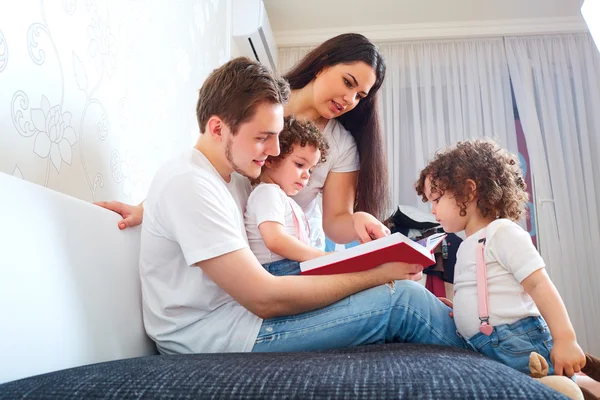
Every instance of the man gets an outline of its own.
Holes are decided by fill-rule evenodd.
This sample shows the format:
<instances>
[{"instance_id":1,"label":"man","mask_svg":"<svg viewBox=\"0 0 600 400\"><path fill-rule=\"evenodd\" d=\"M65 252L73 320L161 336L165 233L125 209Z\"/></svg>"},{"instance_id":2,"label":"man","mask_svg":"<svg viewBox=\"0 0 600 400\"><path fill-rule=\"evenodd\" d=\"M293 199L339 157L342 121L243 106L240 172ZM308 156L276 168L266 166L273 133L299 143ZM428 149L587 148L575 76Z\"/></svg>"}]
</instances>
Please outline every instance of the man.
<instances>
[{"instance_id":1,"label":"man","mask_svg":"<svg viewBox=\"0 0 600 400\"><path fill-rule=\"evenodd\" d=\"M408 280L421 273L421 267L402 263L388 263L366 272L325 276L272 276L263 268L249 249L243 221L243 212L250 189L247 178L257 178L267 157L279 154L278 133L283 129L283 105L289 97L289 88L286 82L273 76L266 68L245 58L237 58L225 64L210 75L200 90L197 112L200 134L194 148L164 165L156 174L144 205L140 264L145 328L162 353L235 352L327 349L379 342L405 341L463 346L447 308L420 285ZM384 283L403 279L388 286Z\"/></svg>"}]
</instances>

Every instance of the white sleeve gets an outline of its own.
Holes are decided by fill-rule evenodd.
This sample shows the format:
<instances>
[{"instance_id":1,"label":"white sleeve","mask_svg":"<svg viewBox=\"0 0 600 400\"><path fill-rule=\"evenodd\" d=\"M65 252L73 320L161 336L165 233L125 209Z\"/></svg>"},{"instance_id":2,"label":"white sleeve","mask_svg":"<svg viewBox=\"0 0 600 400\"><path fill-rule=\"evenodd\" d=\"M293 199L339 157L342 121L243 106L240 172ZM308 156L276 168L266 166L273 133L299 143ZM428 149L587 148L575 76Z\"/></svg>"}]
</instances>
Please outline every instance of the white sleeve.
<instances>
[{"instance_id":1,"label":"white sleeve","mask_svg":"<svg viewBox=\"0 0 600 400\"><path fill-rule=\"evenodd\" d=\"M330 172L352 172L360 169L360 161L356 143L351 134L340 126L342 130L339 135L331 138L329 142L331 162Z\"/></svg>"},{"instance_id":2,"label":"white sleeve","mask_svg":"<svg viewBox=\"0 0 600 400\"><path fill-rule=\"evenodd\" d=\"M256 187L251 194L249 201L248 200L247 212L254 215L256 218L256 225L257 227L264 222L275 222L279 223L285 227L285 218L287 210L287 206L286 202L290 202L285 194L279 188L274 185L265 185L263 184Z\"/></svg>"},{"instance_id":3,"label":"white sleeve","mask_svg":"<svg viewBox=\"0 0 600 400\"><path fill-rule=\"evenodd\" d=\"M215 188L216 182L209 178L196 175L183 175L173 179L164 187L156 204L157 216L171 237L180 245L187 264L191 266L197 262L210 259L244 248L249 247L240 228L234 223L242 217L234 215L239 211L231 194L224 188Z\"/></svg>"},{"instance_id":4,"label":"white sleeve","mask_svg":"<svg viewBox=\"0 0 600 400\"><path fill-rule=\"evenodd\" d=\"M518 225L514 223L501 225L494 234L492 242L491 250L499 263L511 273L517 280L520 283L530 275L537 270L545 267L545 263L532 242L530 235Z\"/></svg>"}]
</instances>

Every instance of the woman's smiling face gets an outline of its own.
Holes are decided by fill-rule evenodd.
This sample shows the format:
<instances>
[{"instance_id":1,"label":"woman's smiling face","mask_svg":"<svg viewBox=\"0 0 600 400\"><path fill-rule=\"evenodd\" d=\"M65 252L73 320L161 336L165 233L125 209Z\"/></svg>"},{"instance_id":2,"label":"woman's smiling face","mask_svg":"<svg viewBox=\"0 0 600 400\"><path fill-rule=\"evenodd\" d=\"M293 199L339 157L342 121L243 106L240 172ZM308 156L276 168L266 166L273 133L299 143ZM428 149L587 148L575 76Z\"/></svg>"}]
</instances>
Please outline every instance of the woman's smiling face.
<instances>
[{"instance_id":1,"label":"woman's smiling face","mask_svg":"<svg viewBox=\"0 0 600 400\"><path fill-rule=\"evenodd\" d=\"M314 81L313 92L315 108L321 116L327 119L335 118L348 112L355 108L361 100L366 97L376 81L376 74L375 70L364 62L359 61L354 63L346 64L338 64L324 69L318 73Z\"/></svg>"}]
</instances>

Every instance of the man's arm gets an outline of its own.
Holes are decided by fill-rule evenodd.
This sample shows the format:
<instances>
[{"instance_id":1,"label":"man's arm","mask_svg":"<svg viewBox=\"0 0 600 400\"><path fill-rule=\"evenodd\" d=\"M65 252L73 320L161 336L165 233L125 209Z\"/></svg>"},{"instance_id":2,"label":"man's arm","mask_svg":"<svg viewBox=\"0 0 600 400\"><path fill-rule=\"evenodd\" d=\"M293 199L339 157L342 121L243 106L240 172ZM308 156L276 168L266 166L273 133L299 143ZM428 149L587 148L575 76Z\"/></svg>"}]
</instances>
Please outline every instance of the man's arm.
<instances>
[{"instance_id":1,"label":"man's arm","mask_svg":"<svg viewBox=\"0 0 600 400\"><path fill-rule=\"evenodd\" d=\"M264 319L296 314L322 308L355 293L393 280L412 279L422 271L422 267L403 263L388 263L364 272L323 276L288 276L276 277L267 272L247 247L218 257L196 263L218 285L249 311Z\"/></svg>"}]
</instances>

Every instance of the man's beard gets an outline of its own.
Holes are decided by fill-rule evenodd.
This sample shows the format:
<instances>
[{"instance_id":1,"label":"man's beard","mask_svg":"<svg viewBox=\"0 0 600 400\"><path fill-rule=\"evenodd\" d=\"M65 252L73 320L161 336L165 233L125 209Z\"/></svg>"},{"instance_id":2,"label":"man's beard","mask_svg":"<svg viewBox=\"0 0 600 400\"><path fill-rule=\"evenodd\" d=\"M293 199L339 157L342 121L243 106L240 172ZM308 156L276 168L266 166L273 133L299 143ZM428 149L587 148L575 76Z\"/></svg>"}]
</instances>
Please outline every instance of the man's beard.
<instances>
[{"instance_id":1,"label":"man's beard","mask_svg":"<svg viewBox=\"0 0 600 400\"><path fill-rule=\"evenodd\" d=\"M248 173L244 171L234 162L232 152L232 146L233 142L231 137L229 137L226 144L225 153L227 161L229 162L232 167L234 171L247 178L251 180L257 179L258 175L254 176L249 175Z\"/></svg>"}]
</instances>

